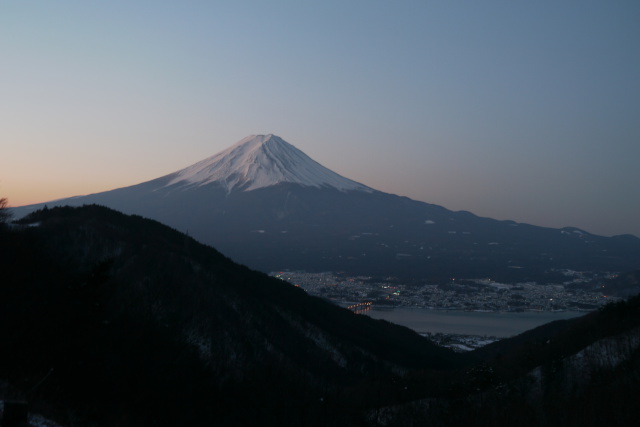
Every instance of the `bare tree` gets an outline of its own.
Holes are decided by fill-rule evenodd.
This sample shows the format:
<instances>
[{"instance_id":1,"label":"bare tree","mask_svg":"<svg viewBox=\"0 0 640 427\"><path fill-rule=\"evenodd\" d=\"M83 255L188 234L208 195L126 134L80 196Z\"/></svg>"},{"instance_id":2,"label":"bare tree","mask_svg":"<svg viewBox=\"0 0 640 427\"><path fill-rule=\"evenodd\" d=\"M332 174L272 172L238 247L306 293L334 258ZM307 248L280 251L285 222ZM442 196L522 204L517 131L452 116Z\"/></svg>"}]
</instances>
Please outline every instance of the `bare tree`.
<instances>
[{"instance_id":1,"label":"bare tree","mask_svg":"<svg viewBox=\"0 0 640 427\"><path fill-rule=\"evenodd\" d=\"M12 215L9 209L8 208L8 200L5 198L0 198L0 224L4 224L8 222L10 219Z\"/></svg>"}]
</instances>

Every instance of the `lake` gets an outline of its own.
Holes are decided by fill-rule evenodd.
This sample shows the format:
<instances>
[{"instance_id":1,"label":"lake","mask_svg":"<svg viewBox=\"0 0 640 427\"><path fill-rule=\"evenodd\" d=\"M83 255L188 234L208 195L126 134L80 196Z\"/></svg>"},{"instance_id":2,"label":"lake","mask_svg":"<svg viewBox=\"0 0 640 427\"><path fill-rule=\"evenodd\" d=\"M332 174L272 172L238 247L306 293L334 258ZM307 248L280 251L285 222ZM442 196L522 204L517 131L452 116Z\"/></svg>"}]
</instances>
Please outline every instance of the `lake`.
<instances>
[{"instance_id":1,"label":"lake","mask_svg":"<svg viewBox=\"0 0 640 427\"><path fill-rule=\"evenodd\" d=\"M383 319L387 321L408 327L419 333L429 332L434 333L452 333L456 334L504 337L510 337L544 324L555 320L568 319L586 314L586 312L574 312L570 311L558 312L478 312L434 310L422 308L401 307L389 308L374 307L362 313L363 314L376 319Z\"/></svg>"}]
</instances>

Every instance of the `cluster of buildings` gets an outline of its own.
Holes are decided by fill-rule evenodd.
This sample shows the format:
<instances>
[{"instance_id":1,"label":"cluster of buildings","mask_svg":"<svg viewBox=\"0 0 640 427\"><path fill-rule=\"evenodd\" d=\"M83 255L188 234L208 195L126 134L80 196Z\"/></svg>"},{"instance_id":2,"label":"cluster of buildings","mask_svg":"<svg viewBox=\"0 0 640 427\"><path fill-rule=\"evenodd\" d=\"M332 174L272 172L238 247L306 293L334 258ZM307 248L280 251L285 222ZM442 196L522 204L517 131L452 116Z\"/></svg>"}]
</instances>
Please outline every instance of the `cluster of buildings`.
<instances>
[{"instance_id":1,"label":"cluster of buildings","mask_svg":"<svg viewBox=\"0 0 640 427\"><path fill-rule=\"evenodd\" d=\"M345 306L361 303L371 302L375 305L410 306L434 309L480 311L591 311L619 298L604 294L600 288L595 285L575 286L580 283L592 283L592 278L583 273L567 272L567 281L561 284L546 284L526 283L508 284L498 283L488 279L462 280L451 279L447 284L424 284L412 285L404 284L394 278L376 279L369 277L348 277L334 273L279 272L272 275L300 287L310 294L328 299Z\"/></svg>"}]
</instances>

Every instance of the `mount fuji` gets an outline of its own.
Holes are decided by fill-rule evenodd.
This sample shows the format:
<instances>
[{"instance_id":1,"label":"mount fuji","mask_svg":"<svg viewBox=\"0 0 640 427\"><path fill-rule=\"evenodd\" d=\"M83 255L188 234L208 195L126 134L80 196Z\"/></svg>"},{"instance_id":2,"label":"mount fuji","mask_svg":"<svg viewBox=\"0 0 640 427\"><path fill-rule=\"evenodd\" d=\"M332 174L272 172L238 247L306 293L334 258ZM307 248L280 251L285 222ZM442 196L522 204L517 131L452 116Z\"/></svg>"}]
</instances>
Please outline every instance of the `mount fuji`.
<instances>
[{"instance_id":1,"label":"mount fuji","mask_svg":"<svg viewBox=\"0 0 640 427\"><path fill-rule=\"evenodd\" d=\"M447 280L453 277L473 278L490 277L495 280L519 281L526 280L547 281L561 277L560 270L621 271L640 268L640 239L630 235L602 237L574 228L556 229L480 217L465 211L454 212L442 207L379 191L341 176L316 162L276 135L252 135L223 151L186 168L148 182L100 193L48 202L48 206L99 204L130 214L136 214L160 221L213 246L236 261L266 272L279 270L342 271L352 274L393 276L423 280ZM45 203L14 208L14 216L20 217L42 207Z\"/></svg>"},{"instance_id":2,"label":"mount fuji","mask_svg":"<svg viewBox=\"0 0 640 427\"><path fill-rule=\"evenodd\" d=\"M356 190L372 192L372 189L341 176L315 162L305 154L276 135L252 135L238 142L222 152L175 173L167 185L181 184L183 186L200 186L210 184L221 186L229 193L234 190L249 191L272 186L283 183L291 183L309 187L330 187L343 191Z\"/></svg>"}]
</instances>

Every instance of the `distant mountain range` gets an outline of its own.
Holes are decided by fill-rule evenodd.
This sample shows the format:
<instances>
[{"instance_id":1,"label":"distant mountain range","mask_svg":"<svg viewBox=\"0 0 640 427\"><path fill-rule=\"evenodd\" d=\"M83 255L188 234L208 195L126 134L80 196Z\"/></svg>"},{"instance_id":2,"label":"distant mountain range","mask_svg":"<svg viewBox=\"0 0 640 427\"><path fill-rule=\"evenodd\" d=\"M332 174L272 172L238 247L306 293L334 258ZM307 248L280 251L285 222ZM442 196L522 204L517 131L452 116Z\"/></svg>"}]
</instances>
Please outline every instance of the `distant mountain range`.
<instances>
[{"instance_id":1,"label":"distant mountain range","mask_svg":"<svg viewBox=\"0 0 640 427\"><path fill-rule=\"evenodd\" d=\"M276 135L258 135L245 138L222 152L184 169L144 183L100 193L48 202L48 206L99 204L130 214L135 214L158 220L213 246L236 261L265 272L282 270L337 271L361 275L393 276L420 281L445 281L454 278L488 278L505 281L562 281L562 270L626 271L640 268L640 239L630 235L601 237L576 228L556 229L480 217L465 211L454 212L442 207L379 191L343 177L322 166ZM42 207L45 203L13 209L17 218Z\"/></svg>"}]
</instances>

